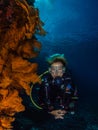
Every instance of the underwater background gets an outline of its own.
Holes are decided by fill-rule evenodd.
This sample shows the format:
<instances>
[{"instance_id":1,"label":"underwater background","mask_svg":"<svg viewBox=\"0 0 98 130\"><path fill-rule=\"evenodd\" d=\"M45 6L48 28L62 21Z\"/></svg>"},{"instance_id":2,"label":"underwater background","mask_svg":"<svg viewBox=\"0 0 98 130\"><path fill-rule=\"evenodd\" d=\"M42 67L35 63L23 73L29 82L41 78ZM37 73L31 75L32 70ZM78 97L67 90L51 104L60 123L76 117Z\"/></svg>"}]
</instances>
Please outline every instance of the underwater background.
<instances>
[{"instance_id":1,"label":"underwater background","mask_svg":"<svg viewBox=\"0 0 98 130\"><path fill-rule=\"evenodd\" d=\"M98 96L98 41L98 1L96 0L35 0L34 6L38 8L40 13L40 16L41 20L45 23L44 28L47 33L47 35L43 37L36 35L36 37L42 44L42 48L38 57L36 58L31 60L31 63L32 62L36 61L39 65L38 70L39 68L38 73L40 74L47 70L48 65L47 64L45 60L47 59L45 58L55 53L59 53L64 54L68 62L68 66L72 73L73 78L78 88L79 94L79 98L77 107L77 111L75 115L65 115L65 116L64 120L54 120L51 116L46 114L46 113L39 111L33 108L33 106L29 98L25 96L24 99L25 99L24 104L26 104L26 111L22 113L16 115L16 120L13 125L15 130L71 130L98 130L98 100L97 102ZM28 0L29 4L33 4L32 0Z\"/></svg>"}]
</instances>

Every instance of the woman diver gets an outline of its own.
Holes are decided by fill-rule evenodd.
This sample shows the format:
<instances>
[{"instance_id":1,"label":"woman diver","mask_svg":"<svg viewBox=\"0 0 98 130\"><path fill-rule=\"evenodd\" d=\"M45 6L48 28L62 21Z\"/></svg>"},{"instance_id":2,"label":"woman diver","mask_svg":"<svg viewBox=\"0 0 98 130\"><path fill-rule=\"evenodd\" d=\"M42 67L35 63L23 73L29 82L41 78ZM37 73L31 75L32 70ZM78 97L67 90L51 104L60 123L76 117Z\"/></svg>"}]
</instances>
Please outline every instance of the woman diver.
<instances>
[{"instance_id":1,"label":"woman diver","mask_svg":"<svg viewBox=\"0 0 98 130\"><path fill-rule=\"evenodd\" d=\"M47 61L49 64L50 65L48 73L47 72L44 76L43 74L41 85L40 83L39 98L39 103L42 108L55 117L55 119L63 119L65 114L68 112L71 112L69 113L74 114L75 112L75 104L77 97L77 89L73 83L71 77L71 76L67 71L67 63L65 57L64 59L64 54L55 54L51 56L47 59Z\"/></svg>"}]
</instances>

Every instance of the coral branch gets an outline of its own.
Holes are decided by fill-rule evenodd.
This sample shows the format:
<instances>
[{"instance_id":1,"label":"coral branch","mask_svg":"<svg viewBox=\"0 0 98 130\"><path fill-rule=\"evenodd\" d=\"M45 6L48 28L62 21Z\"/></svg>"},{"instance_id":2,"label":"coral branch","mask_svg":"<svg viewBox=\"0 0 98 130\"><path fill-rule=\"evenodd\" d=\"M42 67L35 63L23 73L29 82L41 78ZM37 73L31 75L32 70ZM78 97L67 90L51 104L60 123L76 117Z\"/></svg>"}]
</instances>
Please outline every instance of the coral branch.
<instances>
[{"instance_id":1,"label":"coral branch","mask_svg":"<svg viewBox=\"0 0 98 130\"><path fill-rule=\"evenodd\" d=\"M35 33L37 32L40 34L44 35L46 33L45 32L42 28L43 23L42 22L39 17L39 13L38 10L33 7L28 5L26 1L27 0L10 0L4 1L6 0L1 0L0 3L0 54L0 130L12 130L13 128L14 127L10 124L16 119L14 117L15 113L20 112L25 110L25 107L22 103L22 99L19 95L19 94L23 89L23 93L25 91L27 95L30 95L30 88L29 84L32 82L35 83L40 81L37 74L37 67L38 67L37 63L31 63L27 60L25 59L37 57L41 48L41 43L36 40L33 38Z\"/></svg>"}]
</instances>

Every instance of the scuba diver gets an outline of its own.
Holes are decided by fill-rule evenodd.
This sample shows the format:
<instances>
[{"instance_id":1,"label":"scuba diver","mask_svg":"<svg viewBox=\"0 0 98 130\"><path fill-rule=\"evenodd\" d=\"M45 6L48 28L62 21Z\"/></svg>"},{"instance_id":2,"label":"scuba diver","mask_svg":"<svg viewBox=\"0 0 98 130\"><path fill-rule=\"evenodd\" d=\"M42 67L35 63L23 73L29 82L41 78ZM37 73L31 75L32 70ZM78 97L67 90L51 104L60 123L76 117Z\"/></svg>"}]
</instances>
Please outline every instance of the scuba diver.
<instances>
[{"instance_id":1,"label":"scuba diver","mask_svg":"<svg viewBox=\"0 0 98 130\"><path fill-rule=\"evenodd\" d=\"M75 108L77 96L77 89L72 80L71 75L68 71L67 68L67 63L65 57L64 59L64 54L55 54L47 58L47 63L48 62L50 66L49 67L48 73L44 74L42 77L42 81L40 85L39 96L39 102L40 106L50 114L54 116L55 119L63 119L65 114L69 112L69 113L74 114L75 114Z\"/></svg>"}]
</instances>

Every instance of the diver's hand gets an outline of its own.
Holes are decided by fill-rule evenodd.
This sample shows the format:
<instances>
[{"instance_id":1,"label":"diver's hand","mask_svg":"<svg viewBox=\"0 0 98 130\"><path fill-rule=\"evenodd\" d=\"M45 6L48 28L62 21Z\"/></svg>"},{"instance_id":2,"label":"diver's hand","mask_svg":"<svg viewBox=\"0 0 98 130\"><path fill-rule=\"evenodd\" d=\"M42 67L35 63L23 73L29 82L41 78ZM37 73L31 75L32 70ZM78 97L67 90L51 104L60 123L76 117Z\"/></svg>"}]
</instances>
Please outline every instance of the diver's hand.
<instances>
[{"instance_id":1,"label":"diver's hand","mask_svg":"<svg viewBox=\"0 0 98 130\"><path fill-rule=\"evenodd\" d=\"M68 112L64 110L54 110L50 112L48 112L56 118L54 119L64 119L64 117L63 116Z\"/></svg>"}]
</instances>

